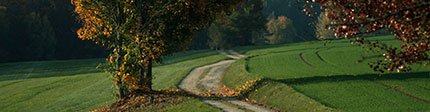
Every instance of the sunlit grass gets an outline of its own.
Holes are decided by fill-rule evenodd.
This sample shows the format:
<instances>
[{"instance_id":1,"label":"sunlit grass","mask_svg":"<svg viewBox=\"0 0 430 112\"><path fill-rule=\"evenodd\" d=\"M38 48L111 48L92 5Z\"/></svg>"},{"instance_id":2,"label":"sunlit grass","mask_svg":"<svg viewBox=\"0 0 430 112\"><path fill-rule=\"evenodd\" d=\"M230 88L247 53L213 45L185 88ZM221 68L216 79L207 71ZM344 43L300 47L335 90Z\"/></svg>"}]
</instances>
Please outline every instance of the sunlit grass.
<instances>
[{"instance_id":1,"label":"sunlit grass","mask_svg":"<svg viewBox=\"0 0 430 112\"><path fill-rule=\"evenodd\" d=\"M114 96L115 91L109 74L96 69L97 65L104 62L104 59L86 59L82 60L52 61L30 62L6 63L0 64L0 95L0 111L53 111L87 111L92 110L101 106L111 104L116 100ZM179 53L169 57L165 57L166 61L165 65L157 65L153 70L155 79L153 87L156 89L176 89L179 82L194 68L226 59L226 57L218 54L214 51L201 50L203 51L194 51L187 53ZM175 109L184 110L193 105L198 105L193 110L212 111L218 110L196 99L188 99L182 103L169 108L168 106L167 110L175 111Z\"/></svg>"},{"instance_id":2,"label":"sunlit grass","mask_svg":"<svg viewBox=\"0 0 430 112\"><path fill-rule=\"evenodd\" d=\"M326 46L323 41L317 41L278 45L272 46L244 47L238 49L250 56L249 58L240 60L229 68L224 79L224 83L231 88L244 84L243 77L248 80L260 78L267 79L269 86L265 85L255 91L250 93L249 97L270 105L285 111L318 111L325 110L325 106L335 110L352 111L426 111L430 110L430 99L429 95L430 91L430 69L427 67L422 67L418 69L420 65L413 65L415 69L408 73L394 74L380 74L373 71L366 63L376 60L378 58L372 58L364 61L362 57L371 57L379 54L350 44L349 40L338 40L336 41L330 41ZM394 40L392 36L380 36L376 37L369 37L370 40L377 40L385 42L391 45L397 45L400 43ZM303 105L308 105L301 108L295 108L298 104ZM303 101L312 102L308 104L302 102ZM294 95L299 92L302 95ZM319 107L317 104L324 105Z\"/></svg>"}]
</instances>

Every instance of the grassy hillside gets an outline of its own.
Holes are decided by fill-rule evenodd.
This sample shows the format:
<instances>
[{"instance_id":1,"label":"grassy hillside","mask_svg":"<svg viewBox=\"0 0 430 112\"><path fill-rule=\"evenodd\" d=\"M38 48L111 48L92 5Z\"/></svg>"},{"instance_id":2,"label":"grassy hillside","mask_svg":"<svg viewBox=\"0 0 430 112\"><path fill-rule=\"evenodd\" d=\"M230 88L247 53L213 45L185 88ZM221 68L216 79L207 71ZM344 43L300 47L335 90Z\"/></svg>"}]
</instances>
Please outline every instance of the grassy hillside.
<instances>
[{"instance_id":1,"label":"grassy hillside","mask_svg":"<svg viewBox=\"0 0 430 112\"><path fill-rule=\"evenodd\" d=\"M114 92L110 75L94 68L99 64L104 62L104 59L86 59L84 60L50 61L34 62L4 63L0 65L0 97L0 111L86 111L94 109L103 105L109 104L115 101ZM176 86L187 74L193 68L226 59L226 57L218 54L216 51L193 51L186 53L178 53L168 57L165 57L166 61L163 65L157 65L154 69L154 89L169 89L176 88ZM183 110L191 105L197 105L194 110L213 111L218 110L196 99L189 99L175 106L163 109L159 109L153 108L157 111L166 111L179 109Z\"/></svg>"},{"instance_id":2,"label":"grassy hillside","mask_svg":"<svg viewBox=\"0 0 430 112\"><path fill-rule=\"evenodd\" d=\"M332 41L324 47L323 42L308 42L271 46L245 47L238 49L250 57L240 60L227 70L224 82L227 86L232 87L244 84L244 79L252 80L258 78L263 78L264 82L254 91L247 95L251 98L283 110L298 111L383 111L430 111L430 105L430 68L419 65L414 65L414 70L407 73L377 74L366 63L376 60L377 53L350 44L349 40L339 40L337 41ZM390 36L380 36L378 37L368 37L368 39L382 41L392 45L400 44ZM373 57L365 60L361 57ZM302 106L304 108L297 108Z\"/></svg>"}]
</instances>

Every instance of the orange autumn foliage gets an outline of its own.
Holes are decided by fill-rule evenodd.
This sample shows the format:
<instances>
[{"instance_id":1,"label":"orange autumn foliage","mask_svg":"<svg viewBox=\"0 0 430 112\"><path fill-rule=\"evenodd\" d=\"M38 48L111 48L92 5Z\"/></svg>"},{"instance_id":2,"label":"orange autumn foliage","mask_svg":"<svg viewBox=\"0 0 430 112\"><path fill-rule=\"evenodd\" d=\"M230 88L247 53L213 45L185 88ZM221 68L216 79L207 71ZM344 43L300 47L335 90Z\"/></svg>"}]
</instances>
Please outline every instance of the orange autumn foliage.
<instances>
[{"instance_id":1,"label":"orange autumn foliage","mask_svg":"<svg viewBox=\"0 0 430 112\"><path fill-rule=\"evenodd\" d=\"M107 60L107 70L113 74L113 79L118 88L120 89L119 96L124 97L136 91L152 91L152 64L162 62L162 56L169 55L177 51L186 49L190 42L193 36L193 32L213 21L225 13L229 12L243 0L173 0L161 1L111 0L72 0L72 4L76 6L74 11L83 26L77 31L79 38L86 40L92 40L110 49L114 49Z\"/></svg>"}]
</instances>

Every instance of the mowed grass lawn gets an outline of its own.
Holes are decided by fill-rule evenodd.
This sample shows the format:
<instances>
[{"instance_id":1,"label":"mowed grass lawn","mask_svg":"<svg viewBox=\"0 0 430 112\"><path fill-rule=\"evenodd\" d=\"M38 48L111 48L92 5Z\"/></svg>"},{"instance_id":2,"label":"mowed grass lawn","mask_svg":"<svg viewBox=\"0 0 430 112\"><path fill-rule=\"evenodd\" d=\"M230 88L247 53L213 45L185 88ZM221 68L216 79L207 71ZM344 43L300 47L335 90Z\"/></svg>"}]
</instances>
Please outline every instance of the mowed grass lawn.
<instances>
[{"instance_id":1,"label":"mowed grass lawn","mask_svg":"<svg viewBox=\"0 0 430 112\"><path fill-rule=\"evenodd\" d=\"M105 105L111 104L116 100L114 94L115 91L109 74L95 68L100 63L104 63L104 59L85 59L81 60L53 61L5 63L0 64L0 111L17 111L21 112L36 111L88 111L99 107ZM176 89L179 82L194 68L200 66L217 62L228 58L214 51L200 50L202 51L192 51L185 53L177 53L171 56L165 57L166 60L164 64L160 64L154 67L154 89ZM152 108L146 111L220 111L217 109L213 108L197 99L189 99L180 104L165 108Z\"/></svg>"},{"instance_id":2,"label":"mowed grass lawn","mask_svg":"<svg viewBox=\"0 0 430 112\"><path fill-rule=\"evenodd\" d=\"M330 41L326 46L321 42L316 41L270 46L248 47L238 48L244 53L251 57L240 60L229 68L223 82L231 88L245 83L244 79L251 80L259 78L265 79L265 82L247 96L254 99L285 111L355 111L359 112L366 111L373 111L377 112L384 111L430 111L430 68L425 66L417 65L413 66L414 70L406 73L377 74L366 64L377 59L376 53L351 44L349 40L338 40L336 41ZM400 43L394 40L392 36L378 36L376 37L366 37L371 40L378 40L393 45L397 45ZM365 60L361 57L374 57Z\"/></svg>"}]
</instances>

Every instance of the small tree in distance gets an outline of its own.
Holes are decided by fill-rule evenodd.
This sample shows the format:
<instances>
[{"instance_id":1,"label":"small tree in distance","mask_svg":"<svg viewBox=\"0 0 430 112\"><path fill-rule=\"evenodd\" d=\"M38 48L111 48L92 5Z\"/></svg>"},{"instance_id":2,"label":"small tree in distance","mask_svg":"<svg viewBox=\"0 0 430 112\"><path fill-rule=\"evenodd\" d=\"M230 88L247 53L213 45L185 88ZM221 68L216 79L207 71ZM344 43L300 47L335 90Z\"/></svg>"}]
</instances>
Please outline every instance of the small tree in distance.
<instances>
[{"instance_id":1,"label":"small tree in distance","mask_svg":"<svg viewBox=\"0 0 430 112\"><path fill-rule=\"evenodd\" d=\"M210 25L208 35L210 39L208 42L208 44L210 47L210 48L218 50L230 49L232 46L230 42L229 44L231 36L228 35L227 32L226 28L223 27L226 27L222 24L221 23L222 20L217 20Z\"/></svg>"},{"instance_id":2,"label":"small tree in distance","mask_svg":"<svg viewBox=\"0 0 430 112\"><path fill-rule=\"evenodd\" d=\"M290 19L284 16L280 16L276 18L273 16L269 17L269 20L266 25L267 29L267 31L271 34L267 36L265 36L266 42L268 44L277 44L281 43L292 42L293 40L297 35L296 31L292 23L293 21ZM273 15L273 13L271 14Z\"/></svg>"},{"instance_id":3,"label":"small tree in distance","mask_svg":"<svg viewBox=\"0 0 430 112\"><path fill-rule=\"evenodd\" d=\"M333 29L329 29L325 27L330 24L331 20L323 13L321 13L318 17L317 21L315 25L315 30L316 32L315 37L320 40L326 40L335 39L334 33Z\"/></svg>"}]
</instances>

